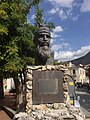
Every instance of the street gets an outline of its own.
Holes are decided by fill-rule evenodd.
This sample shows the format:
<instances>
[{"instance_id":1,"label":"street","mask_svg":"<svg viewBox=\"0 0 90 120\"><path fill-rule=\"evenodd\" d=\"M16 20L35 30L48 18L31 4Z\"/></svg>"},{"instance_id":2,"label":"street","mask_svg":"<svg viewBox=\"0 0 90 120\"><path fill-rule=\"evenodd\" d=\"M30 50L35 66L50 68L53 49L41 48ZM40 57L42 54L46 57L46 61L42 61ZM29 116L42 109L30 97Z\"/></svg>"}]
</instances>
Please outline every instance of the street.
<instances>
[{"instance_id":1,"label":"street","mask_svg":"<svg viewBox=\"0 0 90 120\"><path fill-rule=\"evenodd\" d=\"M86 92L87 91L83 88L80 88L76 90L77 97L78 96L80 96L80 100L79 101L81 108L82 111L84 112L85 116L90 118L90 93Z\"/></svg>"}]
</instances>

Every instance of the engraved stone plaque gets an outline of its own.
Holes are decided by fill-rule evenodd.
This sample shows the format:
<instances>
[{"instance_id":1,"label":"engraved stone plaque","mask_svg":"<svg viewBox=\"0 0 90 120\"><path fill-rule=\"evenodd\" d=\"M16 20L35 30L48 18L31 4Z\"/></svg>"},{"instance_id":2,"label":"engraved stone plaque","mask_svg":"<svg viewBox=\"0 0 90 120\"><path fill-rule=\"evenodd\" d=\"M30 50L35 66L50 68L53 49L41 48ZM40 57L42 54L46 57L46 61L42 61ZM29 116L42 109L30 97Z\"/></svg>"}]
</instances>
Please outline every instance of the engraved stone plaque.
<instances>
[{"instance_id":1,"label":"engraved stone plaque","mask_svg":"<svg viewBox=\"0 0 90 120\"><path fill-rule=\"evenodd\" d=\"M45 80L47 79L43 80L39 80L38 83L39 95L42 94L57 94L58 92L58 79L54 80L55 79L49 80Z\"/></svg>"},{"instance_id":2,"label":"engraved stone plaque","mask_svg":"<svg viewBox=\"0 0 90 120\"><path fill-rule=\"evenodd\" d=\"M64 102L63 87L63 72L61 71L35 71L37 70L33 71L33 97L32 95L33 99L33 104L38 104L47 103L45 104L52 103L60 103Z\"/></svg>"}]
</instances>

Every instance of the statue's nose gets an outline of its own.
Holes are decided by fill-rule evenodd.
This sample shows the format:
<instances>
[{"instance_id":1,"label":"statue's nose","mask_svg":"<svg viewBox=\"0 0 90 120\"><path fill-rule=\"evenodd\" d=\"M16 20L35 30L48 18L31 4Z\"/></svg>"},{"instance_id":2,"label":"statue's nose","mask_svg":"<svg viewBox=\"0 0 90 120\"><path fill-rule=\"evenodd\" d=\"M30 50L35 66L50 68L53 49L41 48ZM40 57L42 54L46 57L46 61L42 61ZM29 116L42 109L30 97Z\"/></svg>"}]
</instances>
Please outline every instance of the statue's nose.
<instances>
[{"instance_id":1,"label":"statue's nose","mask_svg":"<svg viewBox=\"0 0 90 120\"><path fill-rule=\"evenodd\" d=\"M47 41L47 37L48 36L44 35L44 40Z\"/></svg>"}]
</instances>

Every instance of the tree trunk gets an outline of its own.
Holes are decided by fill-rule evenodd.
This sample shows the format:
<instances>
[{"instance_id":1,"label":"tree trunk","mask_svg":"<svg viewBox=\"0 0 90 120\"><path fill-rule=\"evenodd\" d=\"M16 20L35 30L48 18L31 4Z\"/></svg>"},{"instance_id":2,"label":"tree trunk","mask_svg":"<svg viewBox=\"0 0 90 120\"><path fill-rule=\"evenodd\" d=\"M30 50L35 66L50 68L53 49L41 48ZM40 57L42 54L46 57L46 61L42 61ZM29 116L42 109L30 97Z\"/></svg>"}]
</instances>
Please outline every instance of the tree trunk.
<instances>
[{"instance_id":1,"label":"tree trunk","mask_svg":"<svg viewBox=\"0 0 90 120\"><path fill-rule=\"evenodd\" d=\"M14 77L14 81L16 90L17 101L16 105L17 103L17 110L20 111L25 111L25 98L24 100L25 96L23 90L23 86L25 85L21 84L23 83L19 81L18 76L16 77Z\"/></svg>"},{"instance_id":2,"label":"tree trunk","mask_svg":"<svg viewBox=\"0 0 90 120\"><path fill-rule=\"evenodd\" d=\"M14 77L14 80L16 92L16 105L18 110L19 100L20 89L19 91L20 87L19 89L20 86L20 83L18 79L18 77Z\"/></svg>"},{"instance_id":3,"label":"tree trunk","mask_svg":"<svg viewBox=\"0 0 90 120\"><path fill-rule=\"evenodd\" d=\"M4 78L0 77L0 98L3 98L4 96L3 83L3 79Z\"/></svg>"}]
</instances>

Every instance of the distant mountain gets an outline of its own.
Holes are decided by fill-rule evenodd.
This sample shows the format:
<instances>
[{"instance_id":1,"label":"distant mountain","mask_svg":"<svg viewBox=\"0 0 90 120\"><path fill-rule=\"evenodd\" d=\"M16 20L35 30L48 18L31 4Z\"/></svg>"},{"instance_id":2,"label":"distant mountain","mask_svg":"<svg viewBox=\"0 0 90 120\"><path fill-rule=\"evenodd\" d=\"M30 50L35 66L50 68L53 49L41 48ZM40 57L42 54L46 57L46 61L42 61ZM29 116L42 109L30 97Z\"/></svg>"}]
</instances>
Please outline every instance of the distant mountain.
<instances>
[{"instance_id":1,"label":"distant mountain","mask_svg":"<svg viewBox=\"0 0 90 120\"><path fill-rule=\"evenodd\" d=\"M75 59L71 61L69 61L76 65L83 64L81 65L86 65L90 64L90 53L89 51L86 55L77 59Z\"/></svg>"}]
</instances>

